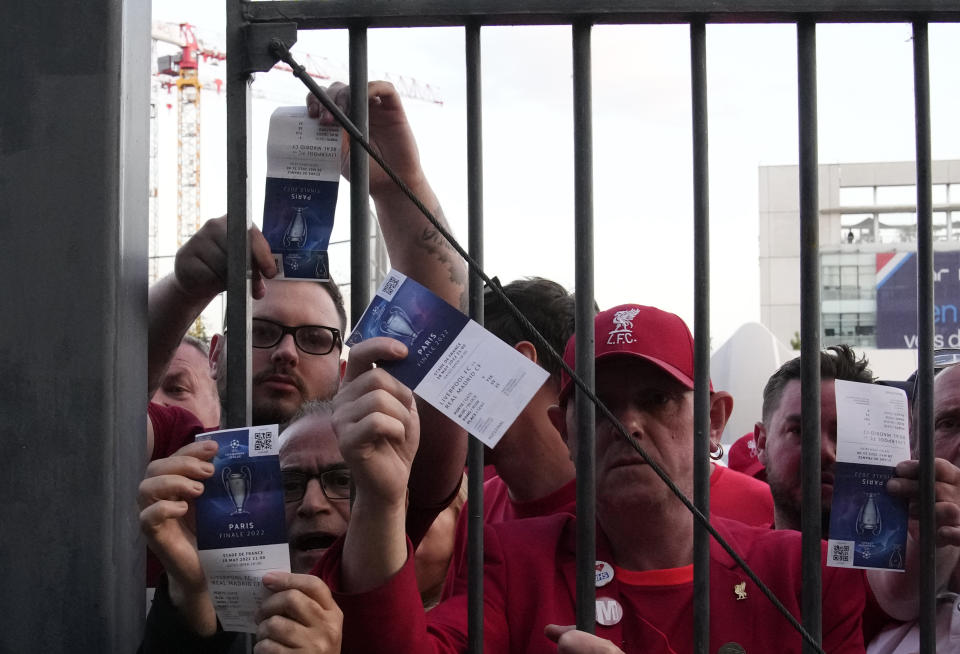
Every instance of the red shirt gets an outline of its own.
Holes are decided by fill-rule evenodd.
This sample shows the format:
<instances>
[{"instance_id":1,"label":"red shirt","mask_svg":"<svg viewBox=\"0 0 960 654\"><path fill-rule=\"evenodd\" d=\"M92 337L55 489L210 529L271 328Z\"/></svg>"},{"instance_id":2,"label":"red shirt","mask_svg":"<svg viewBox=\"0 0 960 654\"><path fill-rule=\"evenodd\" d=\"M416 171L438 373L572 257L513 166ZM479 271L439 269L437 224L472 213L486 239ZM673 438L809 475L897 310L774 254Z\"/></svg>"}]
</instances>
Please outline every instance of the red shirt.
<instances>
[{"instance_id":1,"label":"red shirt","mask_svg":"<svg viewBox=\"0 0 960 654\"><path fill-rule=\"evenodd\" d=\"M204 427L192 413L180 407L163 405L151 401L148 405L148 416L153 425L154 433L154 446L150 457L151 461L170 456L183 446L193 442L196 435L204 431Z\"/></svg>"},{"instance_id":2,"label":"red shirt","mask_svg":"<svg viewBox=\"0 0 960 654\"><path fill-rule=\"evenodd\" d=\"M484 648L492 654L556 654L556 646L543 635L545 624L575 624L575 518L566 514L486 526L485 533L484 600ZM342 538L325 554L316 571L327 582L344 614L342 650L356 654L388 652L408 654L430 654L466 652L467 604L465 585L458 582L453 597L427 613L422 610L416 585L411 546L405 566L384 585L365 593L346 594L339 591ZM597 625L596 634L616 644L628 654L683 654L692 651L692 581L686 567L674 570L637 572L619 570L608 584L597 589L597 597L615 599L623 609L622 619L612 626ZM741 644L746 651L800 654L802 638L714 541L711 545L711 606L710 653L729 641ZM801 573L800 533L761 529L718 518L712 523L796 618L800 616ZM859 570L823 568L823 647L830 654L862 654L861 615L864 606L863 585ZM612 562L609 545L598 528L597 559Z\"/></svg>"},{"instance_id":3,"label":"red shirt","mask_svg":"<svg viewBox=\"0 0 960 654\"><path fill-rule=\"evenodd\" d=\"M710 480L710 506L712 515L739 521L752 526L768 527L774 523L774 505L772 495L768 484L742 473L720 465L715 465Z\"/></svg>"},{"instance_id":4,"label":"red shirt","mask_svg":"<svg viewBox=\"0 0 960 654\"><path fill-rule=\"evenodd\" d=\"M484 524L494 524L512 520L563 513L575 514L576 496L576 481L572 480L547 496L528 502L515 502L510 498L506 483L498 476L493 476L484 483ZM442 597L444 599L449 597L453 587L455 577L467 578L467 532L468 512L465 505L460 512L457 520L453 550Z\"/></svg>"}]
</instances>

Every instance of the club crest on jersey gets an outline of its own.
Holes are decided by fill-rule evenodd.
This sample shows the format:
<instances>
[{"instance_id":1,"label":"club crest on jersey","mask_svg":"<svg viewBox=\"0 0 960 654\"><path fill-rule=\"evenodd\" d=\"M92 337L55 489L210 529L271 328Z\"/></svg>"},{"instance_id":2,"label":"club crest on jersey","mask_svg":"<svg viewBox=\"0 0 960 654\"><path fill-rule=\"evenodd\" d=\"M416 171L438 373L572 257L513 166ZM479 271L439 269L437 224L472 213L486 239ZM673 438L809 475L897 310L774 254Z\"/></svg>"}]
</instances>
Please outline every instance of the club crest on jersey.
<instances>
[{"instance_id":1,"label":"club crest on jersey","mask_svg":"<svg viewBox=\"0 0 960 654\"><path fill-rule=\"evenodd\" d=\"M640 310L636 308L618 311L613 316L612 320L614 327L608 334L607 345L625 344L632 344L635 340L632 333L633 326L632 322Z\"/></svg>"}]
</instances>

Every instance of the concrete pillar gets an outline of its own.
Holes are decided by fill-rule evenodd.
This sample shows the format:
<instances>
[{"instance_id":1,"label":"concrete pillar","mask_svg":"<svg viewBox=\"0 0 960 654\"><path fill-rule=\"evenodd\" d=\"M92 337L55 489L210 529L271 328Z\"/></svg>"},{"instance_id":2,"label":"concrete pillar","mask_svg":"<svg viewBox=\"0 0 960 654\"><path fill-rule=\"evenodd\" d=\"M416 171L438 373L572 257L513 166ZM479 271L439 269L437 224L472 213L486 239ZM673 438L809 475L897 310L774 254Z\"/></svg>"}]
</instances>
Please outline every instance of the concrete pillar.
<instances>
[{"instance_id":1,"label":"concrete pillar","mask_svg":"<svg viewBox=\"0 0 960 654\"><path fill-rule=\"evenodd\" d=\"M0 103L0 487L0 652L130 652L139 641L144 612L142 540L138 536L136 492L145 461L148 106L150 3L133 0L54 1L43 3L5 1L0 33L2 96Z\"/></svg>"}]
</instances>

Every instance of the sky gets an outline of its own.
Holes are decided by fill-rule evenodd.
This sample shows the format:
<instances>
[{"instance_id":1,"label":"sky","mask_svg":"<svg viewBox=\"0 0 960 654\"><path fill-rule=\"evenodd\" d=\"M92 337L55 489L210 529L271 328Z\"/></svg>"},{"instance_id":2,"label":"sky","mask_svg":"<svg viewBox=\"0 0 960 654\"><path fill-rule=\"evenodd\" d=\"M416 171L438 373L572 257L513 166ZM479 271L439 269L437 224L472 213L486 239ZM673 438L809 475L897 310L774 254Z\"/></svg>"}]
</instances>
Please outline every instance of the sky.
<instances>
[{"instance_id":1,"label":"sky","mask_svg":"<svg viewBox=\"0 0 960 654\"><path fill-rule=\"evenodd\" d=\"M601 309L628 301L656 305L693 323L693 234L689 32L686 25L595 26L592 33L595 296ZM551 278L572 289L574 282L572 53L570 27L494 27L482 29L485 270L505 282L531 274ZM758 167L797 163L796 26L778 25L707 25L710 191L711 342L715 350L744 322L759 321L758 234ZM905 24L882 25L822 25L817 28L819 161L829 163L911 160L915 157L911 27ZM454 231L467 245L466 102L463 28L371 30L368 37L370 80L389 74L413 77L439 91L443 105L407 99L404 104L419 145L422 163ZM933 159L960 159L960 25L933 25L929 26ZM306 90L289 72L273 71L256 77L252 122L252 219L261 222L267 122L275 106L302 103ZM205 92L202 101L202 216L213 217L225 213L225 98ZM162 105L159 114L160 224L172 225L176 215L176 110ZM154 20L194 23L202 40L223 44L225 29L220 3L153 0ZM345 30L301 32L293 54L308 53L346 81L348 44ZM349 237L349 191L343 182L332 241ZM344 280L350 270L346 247L332 248L331 265L334 276ZM162 226L161 255L175 252L172 228ZM225 78L225 68L201 64L201 79ZM158 46L158 55L172 52L169 46Z\"/></svg>"}]
</instances>

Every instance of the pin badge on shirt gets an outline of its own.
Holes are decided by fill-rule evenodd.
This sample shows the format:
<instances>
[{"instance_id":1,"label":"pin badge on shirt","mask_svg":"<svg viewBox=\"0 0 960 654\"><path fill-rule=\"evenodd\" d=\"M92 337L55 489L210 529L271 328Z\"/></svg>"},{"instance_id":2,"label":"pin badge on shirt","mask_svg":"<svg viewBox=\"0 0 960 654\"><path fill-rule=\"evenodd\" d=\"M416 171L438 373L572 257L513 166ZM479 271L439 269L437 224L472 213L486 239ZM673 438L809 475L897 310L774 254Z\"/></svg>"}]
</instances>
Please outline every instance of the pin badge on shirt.
<instances>
[{"instance_id":1,"label":"pin badge on shirt","mask_svg":"<svg viewBox=\"0 0 960 654\"><path fill-rule=\"evenodd\" d=\"M611 626L619 623L623 616L623 610L618 601L612 598L596 598L596 622L604 626Z\"/></svg>"},{"instance_id":2,"label":"pin badge on shirt","mask_svg":"<svg viewBox=\"0 0 960 654\"><path fill-rule=\"evenodd\" d=\"M746 654L745 650L742 645L734 642L729 642L719 647L717 654Z\"/></svg>"},{"instance_id":3,"label":"pin badge on shirt","mask_svg":"<svg viewBox=\"0 0 960 654\"><path fill-rule=\"evenodd\" d=\"M614 578L614 571L612 566L606 562L597 560L595 563L595 586L599 588L608 584Z\"/></svg>"}]
</instances>

